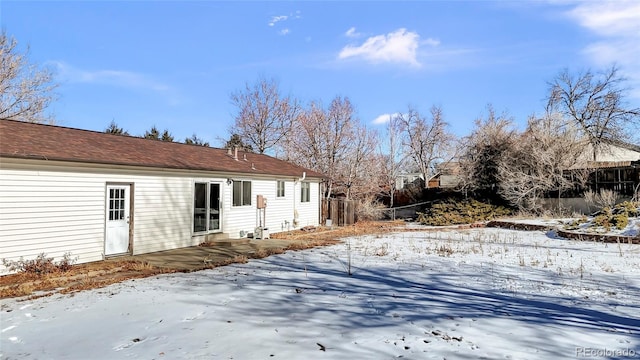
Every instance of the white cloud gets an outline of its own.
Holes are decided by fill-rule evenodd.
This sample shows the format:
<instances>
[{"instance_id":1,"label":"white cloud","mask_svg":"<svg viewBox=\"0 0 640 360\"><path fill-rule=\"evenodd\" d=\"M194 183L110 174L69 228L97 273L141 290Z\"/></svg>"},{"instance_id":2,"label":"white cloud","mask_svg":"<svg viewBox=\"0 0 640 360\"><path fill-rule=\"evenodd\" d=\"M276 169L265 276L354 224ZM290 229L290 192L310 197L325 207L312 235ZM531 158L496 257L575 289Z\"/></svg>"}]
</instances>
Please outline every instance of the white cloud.
<instances>
[{"instance_id":1,"label":"white cloud","mask_svg":"<svg viewBox=\"0 0 640 360\"><path fill-rule=\"evenodd\" d=\"M382 114L376 117L372 122L372 124L376 125L380 125L388 123L390 119L396 117L400 115L400 113L385 113L387 114Z\"/></svg>"},{"instance_id":2,"label":"white cloud","mask_svg":"<svg viewBox=\"0 0 640 360\"><path fill-rule=\"evenodd\" d=\"M167 96L170 104L175 105L181 102L181 97L177 95L176 91L169 86L156 80L144 74L134 72L118 70L87 70L81 69L60 61L53 61L48 63L55 66L57 75L62 81L70 83L80 83L106 85L124 88L152 91Z\"/></svg>"},{"instance_id":3,"label":"white cloud","mask_svg":"<svg viewBox=\"0 0 640 360\"><path fill-rule=\"evenodd\" d=\"M600 37L601 39L593 42L584 49L584 53L599 67L607 67L614 63L620 66L622 70L634 84L636 88L640 88L640 37L640 2L634 1L596 1L592 2L581 2L567 12L568 17ZM640 98L640 91L634 95Z\"/></svg>"},{"instance_id":4,"label":"white cloud","mask_svg":"<svg viewBox=\"0 0 640 360\"><path fill-rule=\"evenodd\" d=\"M287 20L289 16L287 15L281 15L277 16L273 16L267 25L273 27L278 22Z\"/></svg>"},{"instance_id":5,"label":"white cloud","mask_svg":"<svg viewBox=\"0 0 640 360\"><path fill-rule=\"evenodd\" d=\"M373 63L402 63L411 65L417 67L421 65L417 58L417 51L420 44L420 36L416 33L402 28L385 35L379 35L368 38L364 43L358 46L348 45L342 49L338 55L339 59L360 58Z\"/></svg>"},{"instance_id":6,"label":"white cloud","mask_svg":"<svg viewBox=\"0 0 640 360\"><path fill-rule=\"evenodd\" d=\"M361 34L357 32L355 27L352 27L345 32L345 36L351 38L356 38L360 36Z\"/></svg>"},{"instance_id":7,"label":"white cloud","mask_svg":"<svg viewBox=\"0 0 640 360\"><path fill-rule=\"evenodd\" d=\"M156 81L143 74L133 72L117 70L98 70L90 71L77 68L63 62L56 61L51 63L57 68L57 74L63 79L70 82L103 84L131 88L144 88L156 91L164 91L169 90L169 86Z\"/></svg>"},{"instance_id":8,"label":"white cloud","mask_svg":"<svg viewBox=\"0 0 640 360\"><path fill-rule=\"evenodd\" d=\"M288 15L281 15L273 16L269 22L268 21L268 26L278 28L280 29L276 32L280 35L287 35L291 33L290 27L285 27L284 23L286 22L298 20L302 18L300 10L295 12Z\"/></svg>"},{"instance_id":9,"label":"white cloud","mask_svg":"<svg viewBox=\"0 0 640 360\"><path fill-rule=\"evenodd\" d=\"M428 38L421 43L425 43L423 44L434 47L440 45L440 41L436 39Z\"/></svg>"},{"instance_id":10,"label":"white cloud","mask_svg":"<svg viewBox=\"0 0 640 360\"><path fill-rule=\"evenodd\" d=\"M634 1L606 1L602 2L584 2L579 4L569 12L569 15L579 22L579 24L600 34L606 36L640 36L640 2Z\"/></svg>"}]
</instances>

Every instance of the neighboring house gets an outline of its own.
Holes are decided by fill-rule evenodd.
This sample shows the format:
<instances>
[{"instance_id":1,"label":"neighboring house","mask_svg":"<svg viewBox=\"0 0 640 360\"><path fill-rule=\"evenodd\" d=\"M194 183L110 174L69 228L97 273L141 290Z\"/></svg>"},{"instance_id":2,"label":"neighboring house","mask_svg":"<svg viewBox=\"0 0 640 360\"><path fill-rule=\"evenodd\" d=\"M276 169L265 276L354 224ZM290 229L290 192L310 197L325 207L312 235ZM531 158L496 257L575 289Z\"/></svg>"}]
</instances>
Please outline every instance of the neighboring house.
<instances>
[{"instance_id":1,"label":"neighboring house","mask_svg":"<svg viewBox=\"0 0 640 360\"><path fill-rule=\"evenodd\" d=\"M628 196L633 195L635 189L640 182L640 146L612 140L605 140L594 152L592 145L587 145L583 155L579 160L577 164L571 168L571 171L587 171L589 176L587 187L595 191L602 189L612 190L624 196Z\"/></svg>"},{"instance_id":2,"label":"neighboring house","mask_svg":"<svg viewBox=\"0 0 640 360\"><path fill-rule=\"evenodd\" d=\"M11 260L34 258L41 253L58 258L67 252L80 263L102 260L111 256L146 253L191 246L213 239L240 239L261 225L272 233L319 224L319 186L323 175L265 155L153 140L47 125L0 120L0 258ZM265 209L257 209L258 195L267 200ZM0 273L7 272L0 264Z\"/></svg>"},{"instance_id":3,"label":"neighboring house","mask_svg":"<svg viewBox=\"0 0 640 360\"><path fill-rule=\"evenodd\" d=\"M402 173L397 176L396 181L396 190L401 190L408 186L410 184L416 183L415 182L419 179L423 181L424 181L423 174L421 173Z\"/></svg>"},{"instance_id":4,"label":"neighboring house","mask_svg":"<svg viewBox=\"0 0 640 360\"><path fill-rule=\"evenodd\" d=\"M590 144L586 145L583 154L573 168L587 168L591 169L598 168L622 165L623 166L627 165L631 162L640 161L640 146L619 141L611 140L604 140L594 153L593 146Z\"/></svg>"},{"instance_id":5,"label":"neighboring house","mask_svg":"<svg viewBox=\"0 0 640 360\"><path fill-rule=\"evenodd\" d=\"M460 163L456 161L451 161L445 163L439 164L436 169L438 171L428 180L428 187L430 188L453 189L457 188L461 182L461 178L460 171L461 173Z\"/></svg>"}]
</instances>

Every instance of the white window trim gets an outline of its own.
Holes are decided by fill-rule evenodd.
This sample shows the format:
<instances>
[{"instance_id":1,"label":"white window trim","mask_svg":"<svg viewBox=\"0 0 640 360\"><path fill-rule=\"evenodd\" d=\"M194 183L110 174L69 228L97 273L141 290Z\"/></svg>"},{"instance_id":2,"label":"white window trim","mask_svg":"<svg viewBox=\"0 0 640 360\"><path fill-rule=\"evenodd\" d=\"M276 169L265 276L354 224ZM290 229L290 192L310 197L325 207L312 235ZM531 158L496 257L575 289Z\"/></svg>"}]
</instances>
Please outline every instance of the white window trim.
<instances>
[{"instance_id":1,"label":"white window trim","mask_svg":"<svg viewBox=\"0 0 640 360\"><path fill-rule=\"evenodd\" d=\"M302 181L300 187L300 203L302 204L306 204L311 202L311 182L306 181ZM306 201L303 199L305 198L303 195L304 187L305 183L308 187L306 193L307 194Z\"/></svg>"},{"instance_id":2,"label":"white window trim","mask_svg":"<svg viewBox=\"0 0 640 360\"><path fill-rule=\"evenodd\" d=\"M239 179L237 180L233 180L231 186L231 206L235 208L245 207L249 207L253 205L253 198L252 200L253 192L253 180L243 179ZM238 205L235 204L235 193L234 184L239 181L242 185L241 186L242 191L241 200L242 204ZM247 204L244 203L244 183L249 181L250 185L250 190L249 203Z\"/></svg>"},{"instance_id":3,"label":"white window trim","mask_svg":"<svg viewBox=\"0 0 640 360\"><path fill-rule=\"evenodd\" d=\"M286 187L287 184L285 180L276 180L276 199L285 199L287 194ZM279 194L279 183L282 183L283 185L283 194L281 197Z\"/></svg>"}]
</instances>

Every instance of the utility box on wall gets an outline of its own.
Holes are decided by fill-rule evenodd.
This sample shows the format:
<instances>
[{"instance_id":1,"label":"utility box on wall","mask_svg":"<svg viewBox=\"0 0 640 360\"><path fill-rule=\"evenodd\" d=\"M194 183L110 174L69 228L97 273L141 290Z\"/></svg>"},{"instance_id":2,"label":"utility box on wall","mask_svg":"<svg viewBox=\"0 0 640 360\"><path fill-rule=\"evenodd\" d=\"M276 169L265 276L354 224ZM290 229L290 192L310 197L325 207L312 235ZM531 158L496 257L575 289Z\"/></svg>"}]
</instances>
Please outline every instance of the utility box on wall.
<instances>
[{"instance_id":1,"label":"utility box on wall","mask_svg":"<svg viewBox=\"0 0 640 360\"><path fill-rule=\"evenodd\" d=\"M263 209L266 208L267 204L267 199L262 195L257 195L257 201L256 201L258 210L259 209Z\"/></svg>"}]
</instances>

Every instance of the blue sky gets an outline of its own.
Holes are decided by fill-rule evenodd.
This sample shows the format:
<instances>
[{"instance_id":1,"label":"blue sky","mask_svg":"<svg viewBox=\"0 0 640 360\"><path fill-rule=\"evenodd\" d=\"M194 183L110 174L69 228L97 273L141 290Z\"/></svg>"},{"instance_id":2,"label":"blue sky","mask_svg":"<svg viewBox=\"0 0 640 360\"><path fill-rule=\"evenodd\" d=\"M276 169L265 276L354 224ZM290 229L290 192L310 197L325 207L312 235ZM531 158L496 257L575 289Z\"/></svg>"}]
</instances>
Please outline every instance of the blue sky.
<instances>
[{"instance_id":1,"label":"blue sky","mask_svg":"<svg viewBox=\"0 0 640 360\"><path fill-rule=\"evenodd\" d=\"M263 77L277 79L282 93L293 95L304 103L315 99L327 104L336 96L350 97L360 121L382 131L384 126L375 120L406 109L410 105L426 114L432 105L440 105L455 135L468 135L476 118L484 114L489 103L499 112L506 111L521 125L529 115L543 111L549 81L565 67L573 71L605 69L615 62L629 79L631 106L640 107L640 17L640 1L422 1L281 2L159 1L68 1L0 1L1 26L24 47L30 46L30 60L54 69L59 86L58 99L51 108L59 125L103 131L112 120L135 136L154 126L171 131L179 141L195 133L215 146L228 137L236 110L230 102L230 94Z\"/></svg>"}]
</instances>

